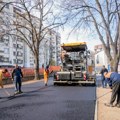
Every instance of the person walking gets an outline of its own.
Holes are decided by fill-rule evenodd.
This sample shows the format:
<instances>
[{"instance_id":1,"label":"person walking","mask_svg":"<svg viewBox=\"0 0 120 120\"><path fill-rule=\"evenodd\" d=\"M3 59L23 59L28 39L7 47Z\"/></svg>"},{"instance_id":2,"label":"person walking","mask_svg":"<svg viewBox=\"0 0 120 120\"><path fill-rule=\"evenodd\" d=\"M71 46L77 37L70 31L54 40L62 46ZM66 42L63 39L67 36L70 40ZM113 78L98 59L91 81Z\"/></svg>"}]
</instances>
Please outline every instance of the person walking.
<instances>
[{"instance_id":1,"label":"person walking","mask_svg":"<svg viewBox=\"0 0 120 120\"><path fill-rule=\"evenodd\" d=\"M22 80L21 79L23 76L20 66L19 68L17 64L16 64L14 69L12 73L12 78L15 84L15 94L19 94L23 92L21 90Z\"/></svg>"},{"instance_id":2,"label":"person walking","mask_svg":"<svg viewBox=\"0 0 120 120\"><path fill-rule=\"evenodd\" d=\"M1 69L0 72L0 87L3 88L4 88L3 81L4 75L4 74L8 72L8 70L6 69ZM7 93L7 95L11 95L10 94L4 89L5 93ZM0 96L0 98L1 98L1 97Z\"/></svg>"},{"instance_id":3,"label":"person walking","mask_svg":"<svg viewBox=\"0 0 120 120\"><path fill-rule=\"evenodd\" d=\"M115 102L115 99L116 101L116 104L114 105L120 108L120 74L119 74L116 72L105 72L104 75L106 79L107 77L108 83L110 86L111 88L112 86L112 93L110 101L111 102L104 104L109 107L113 107L113 103ZM118 99L116 100L116 98Z\"/></svg>"},{"instance_id":4,"label":"person walking","mask_svg":"<svg viewBox=\"0 0 120 120\"><path fill-rule=\"evenodd\" d=\"M107 82L104 76L104 73L109 71L106 69L108 68L105 68L104 64L101 71L102 72L100 72L102 80L102 86L104 89L107 85Z\"/></svg>"},{"instance_id":5,"label":"person walking","mask_svg":"<svg viewBox=\"0 0 120 120\"><path fill-rule=\"evenodd\" d=\"M49 74L49 67L48 64L44 70L44 80L45 86L47 86Z\"/></svg>"}]
</instances>

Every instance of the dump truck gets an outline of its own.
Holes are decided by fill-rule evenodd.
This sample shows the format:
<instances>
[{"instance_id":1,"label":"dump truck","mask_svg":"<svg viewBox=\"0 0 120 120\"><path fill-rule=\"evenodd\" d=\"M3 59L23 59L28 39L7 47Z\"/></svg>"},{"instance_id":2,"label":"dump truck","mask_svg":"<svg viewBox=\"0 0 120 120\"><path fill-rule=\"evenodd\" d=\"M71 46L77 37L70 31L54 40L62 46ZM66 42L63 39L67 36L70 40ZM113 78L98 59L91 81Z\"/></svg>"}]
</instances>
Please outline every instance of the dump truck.
<instances>
[{"instance_id":1,"label":"dump truck","mask_svg":"<svg viewBox=\"0 0 120 120\"><path fill-rule=\"evenodd\" d=\"M88 65L88 59L89 53L88 51L86 42L77 42L73 43L69 43L63 44L61 46L62 51L61 56L62 65L61 67L61 71L56 72L54 75L54 79L53 81L54 85L60 84L63 83L71 84L76 83L81 85L84 84L90 84L95 85L95 80L96 82L95 77L96 79L95 74L94 74L87 69L90 69L91 70L89 66Z\"/></svg>"}]
</instances>

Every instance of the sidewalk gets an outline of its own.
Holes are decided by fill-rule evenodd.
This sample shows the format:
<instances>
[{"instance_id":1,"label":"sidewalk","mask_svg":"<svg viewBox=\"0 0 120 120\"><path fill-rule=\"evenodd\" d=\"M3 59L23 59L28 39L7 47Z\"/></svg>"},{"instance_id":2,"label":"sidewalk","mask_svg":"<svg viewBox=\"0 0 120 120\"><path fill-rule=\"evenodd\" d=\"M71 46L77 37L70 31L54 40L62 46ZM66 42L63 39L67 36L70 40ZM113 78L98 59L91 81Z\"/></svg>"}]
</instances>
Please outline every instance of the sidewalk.
<instances>
[{"instance_id":1,"label":"sidewalk","mask_svg":"<svg viewBox=\"0 0 120 120\"><path fill-rule=\"evenodd\" d=\"M98 120L120 120L120 108L114 107L108 107L103 104L109 102L111 95L111 89L107 88L97 87L97 116Z\"/></svg>"}]
</instances>

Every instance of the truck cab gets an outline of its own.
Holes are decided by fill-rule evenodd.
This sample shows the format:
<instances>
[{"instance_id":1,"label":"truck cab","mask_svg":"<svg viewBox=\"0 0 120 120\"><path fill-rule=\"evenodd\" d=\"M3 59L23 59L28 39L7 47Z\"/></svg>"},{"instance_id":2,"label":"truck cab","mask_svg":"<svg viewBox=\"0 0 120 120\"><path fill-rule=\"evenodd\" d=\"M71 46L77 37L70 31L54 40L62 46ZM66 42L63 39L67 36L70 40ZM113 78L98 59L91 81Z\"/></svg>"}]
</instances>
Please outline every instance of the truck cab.
<instances>
[{"instance_id":1,"label":"truck cab","mask_svg":"<svg viewBox=\"0 0 120 120\"><path fill-rule=\"evenodd\" d=\"M61 71L55 73L53 83L54 81L54 85L62 83L72 84L73 83L84 84L88 84L88 83L96 85L95 84L95 75L91 75L88 70L88 58L89 54L87 48L86 42L76 42L74 43L69 43L63 44L61 45L62 51L61 60L62 62Z\"/></svg>"}]
</instances>

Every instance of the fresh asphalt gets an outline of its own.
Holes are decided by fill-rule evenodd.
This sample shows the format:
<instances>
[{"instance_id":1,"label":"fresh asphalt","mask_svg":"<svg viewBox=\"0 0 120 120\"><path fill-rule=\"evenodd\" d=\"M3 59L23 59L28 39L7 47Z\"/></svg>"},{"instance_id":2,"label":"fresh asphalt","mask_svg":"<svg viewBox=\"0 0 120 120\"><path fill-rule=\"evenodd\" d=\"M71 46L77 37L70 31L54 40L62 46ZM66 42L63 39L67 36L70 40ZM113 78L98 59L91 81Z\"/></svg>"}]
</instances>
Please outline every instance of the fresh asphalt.
<instances>
[{"instance_id":1,"label":"fresh asphalt","mask_svg":"<svg viewBox=\"0 0 120 120\"><path fill-rule=\"evenodd\" d=\"M79 85L73 86L72 85L66 86L53 86L53 82L51 77L49 80L48 86L44 86L44 83L40 81L30 84L24 85L22 86L23 94L9 97L4 93L4 90L0 89L0 93L3 97L0 101L0 120L94 120L95 111L96 93L96 87L90 86L77 86ZM14 88L7 88L6 90L12 95L14 91Z\"/></svg>"}]
</instances>

